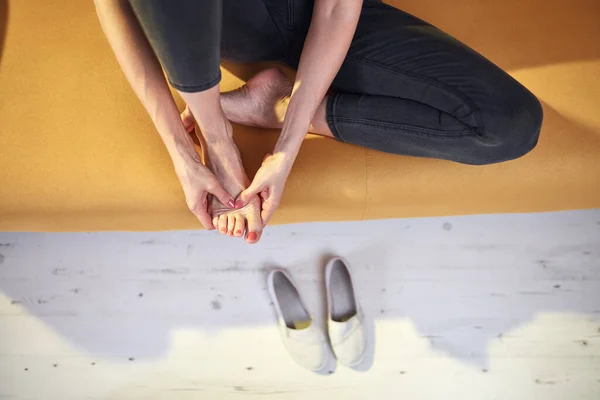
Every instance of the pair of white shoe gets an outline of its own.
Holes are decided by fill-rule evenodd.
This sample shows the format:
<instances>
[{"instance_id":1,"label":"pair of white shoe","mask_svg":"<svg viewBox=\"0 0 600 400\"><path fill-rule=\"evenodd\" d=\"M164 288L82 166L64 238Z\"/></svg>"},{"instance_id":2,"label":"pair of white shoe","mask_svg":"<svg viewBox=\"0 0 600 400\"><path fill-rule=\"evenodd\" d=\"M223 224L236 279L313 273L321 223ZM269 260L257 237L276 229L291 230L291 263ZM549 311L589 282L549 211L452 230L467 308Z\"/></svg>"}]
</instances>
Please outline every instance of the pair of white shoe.
<instances>
[{"instance_id":1,"label":"pair of white shoe","mask_svg":"<svg viewBox=\"0 0 600 400\"><path fill-rule=\"evenodd\" d=\"M315 323L289 273L282 269L276 269L271 271L268 277L268 289L278 316L279 327L283 342L290 354L299 365L314 371L320 370L326 365L329 353L326 340L322 331ZM331 347L338 361L348 366L354 366L360 363L364 357L366 346L366 340L364 316L356 298L354 285L347 262L339 257L335 257L327 263L325 270L325 279L327 295L328 327L328 336Z\"/></svg>"}]
</instances>

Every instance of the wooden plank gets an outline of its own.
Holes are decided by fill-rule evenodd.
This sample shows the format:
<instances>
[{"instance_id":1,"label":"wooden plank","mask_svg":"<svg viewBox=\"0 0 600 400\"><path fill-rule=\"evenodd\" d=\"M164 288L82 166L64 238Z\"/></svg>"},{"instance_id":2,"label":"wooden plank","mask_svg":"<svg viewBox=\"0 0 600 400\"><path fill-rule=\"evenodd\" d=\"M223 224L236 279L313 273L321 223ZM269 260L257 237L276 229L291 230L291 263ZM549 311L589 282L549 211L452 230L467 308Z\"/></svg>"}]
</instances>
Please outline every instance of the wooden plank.
<instances>
[{"instance_id":1,"label":"wooden plank","mask_svg":"<svg viewBox=\"0 0 600 400\"><path fill-rule=\"evenodd\" d=\"M269 228L262 243L253 247L211 232L109 233L74 234L0 233L0 399L222 399L269 395L273 399L332 398L507 399L597 399L600 395L600 210L561 213L396 220L329 224L304 224ZM351 262L363 307L368 314L375 353L360 367L362 374L330 362L331 377L314 374L297 367L282 347L264 285L265 272L272 266L289 267L318 322L323 323L322 266L330 254L344 255Z\"/></svg>"}]
</instances>

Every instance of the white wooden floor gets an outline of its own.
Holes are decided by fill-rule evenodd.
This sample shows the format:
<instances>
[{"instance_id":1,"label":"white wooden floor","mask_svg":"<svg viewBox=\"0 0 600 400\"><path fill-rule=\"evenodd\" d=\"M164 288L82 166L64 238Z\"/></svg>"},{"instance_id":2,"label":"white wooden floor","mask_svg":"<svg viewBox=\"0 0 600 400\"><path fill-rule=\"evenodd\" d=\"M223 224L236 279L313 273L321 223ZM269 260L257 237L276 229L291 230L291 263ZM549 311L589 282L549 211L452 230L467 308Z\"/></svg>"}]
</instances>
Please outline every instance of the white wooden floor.
<instances>
[{"instance_id":1,"label":"white wooden floor","mask_svg":"<svg viewBox=\"0 0 600 400\"><path fill-rule=\"evenodd\" d=\"M234 399L269 394L268 399L498 399L591 399L600 399L600 210L546 214L506 215L327 224L308 224L269 228L261 244L253 247L210 232L53 234L30 233L0 233L0 399L23 400L116 399ZM328 254L344 255L352 264L362 305L371 318L375 351L357 371L332 363L324 375L313 374L295 365L282 346L265 289L265 271L272 266L289 267L314 313L321 318L323 306L322 269Z\"/></svg>"}]
</instances>

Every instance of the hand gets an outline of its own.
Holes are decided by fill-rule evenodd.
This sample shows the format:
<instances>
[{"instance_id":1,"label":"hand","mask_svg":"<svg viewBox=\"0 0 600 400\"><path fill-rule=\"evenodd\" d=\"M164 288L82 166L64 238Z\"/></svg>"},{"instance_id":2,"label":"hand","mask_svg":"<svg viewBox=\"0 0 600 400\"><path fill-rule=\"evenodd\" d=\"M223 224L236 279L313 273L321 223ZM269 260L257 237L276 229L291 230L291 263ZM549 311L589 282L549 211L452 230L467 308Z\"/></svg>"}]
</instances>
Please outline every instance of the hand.
<instances>
[{"instance_id":1,"label":"hand","mask_svg":"<svg viewBox=\"0 0 600 400\"><path fill-rule=\"evenodd\" d=\"M267 154L260 168L257 172L250 186L239 195L239 199L245 204L251 201L255 196L259 195L262 199L262 207L261 216L263 223L263 227L267 224L280 202L284 187L294 161L284 153Z\"/></svg>"},{"instance_id":2,"label":"hand","mask_svg":"<svg viewBox=\"0 0 600 400\"><path fill-rule=\"evenodd\" d=\"M212 230L216 228L213 225L212 218L208 211L208 195L210 194L214 196L223 204L235 209L233 197L223 189L221 185L213 173L198 159L185 162L176 167L176 170L186 198L186 202L189 208L207 230Z\"/></svg>"}]
</instances>

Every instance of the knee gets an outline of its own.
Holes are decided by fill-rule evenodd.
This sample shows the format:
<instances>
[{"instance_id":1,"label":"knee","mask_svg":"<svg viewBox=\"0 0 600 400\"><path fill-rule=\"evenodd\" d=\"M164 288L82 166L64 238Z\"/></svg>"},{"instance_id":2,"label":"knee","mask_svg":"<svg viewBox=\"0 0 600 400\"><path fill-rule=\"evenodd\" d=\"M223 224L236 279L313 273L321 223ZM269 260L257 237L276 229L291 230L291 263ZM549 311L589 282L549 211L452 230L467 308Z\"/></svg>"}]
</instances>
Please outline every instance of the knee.
<instances>
[{"instance_id":1,"label":"knee","mask_svg":"<svg viewBox=\"0 0 600 400\"><path fill-rule=\"evenodd\" d=\"M497 163L516 159L530 152L537 144L543 120L543 111L539 100L532 94L527 91L523 96L503 107L503 111L497 113L489 118L485 130L480 138L477 151L479 155L474 163L481 165Z\"/></svg>"}]
</instances>

